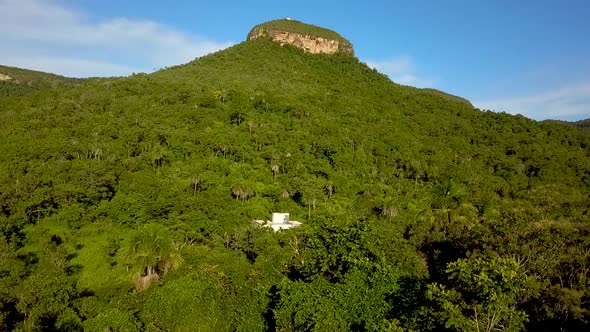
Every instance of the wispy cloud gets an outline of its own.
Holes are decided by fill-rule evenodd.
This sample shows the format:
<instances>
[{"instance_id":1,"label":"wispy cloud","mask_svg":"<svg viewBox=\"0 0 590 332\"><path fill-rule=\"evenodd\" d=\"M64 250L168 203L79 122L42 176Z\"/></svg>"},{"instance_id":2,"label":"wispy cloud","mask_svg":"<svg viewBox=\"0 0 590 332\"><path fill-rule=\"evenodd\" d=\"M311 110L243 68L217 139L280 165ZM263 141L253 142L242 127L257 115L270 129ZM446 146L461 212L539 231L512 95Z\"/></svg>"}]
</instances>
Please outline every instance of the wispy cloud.
<instances>
[{"instance_id":1,"label":"wispy cloud","mask_svg":"<svg viewBox=\"0 0 590 332\"><path fill-rule=\"evenodd\" d=\"M577 120L586 118L590 118L590 82L583 82L576 84L562 87L540 93L514 97L475 101L472 103L479 108L505 112L515 114L521 114L537 120L550 119Z\"/></svg>"},{"instance_id":2,"label":"wispy cloud","mask_svg":"<svg viewBox=\"0 0 590 332\"><path fill-rule=\"evenodd\" d=\"M400 84L421 87L432 87L435 85L435 81L429 78L419 77L415 74L414 63L410 57L406 56L401 56L379 61L373 61L371 60L367 61L367 65L372 68L374 68L386 75L393 81Z\"/></svg>"},{"instance_id":3,"label":"wispy cloud","mask_svg":"<svg viewBox=\"0 0 590 332\"><path fill-rule=\"evenodd\" d=\"M154 69L186 62L198 57L230 46L232 42L220 42L197 36L193 36L156 22L145 20L135 20L122 17L95 22L87 14L64 6L52 0L0 0L0 12L2 16L0 23L0 44L3 50L0 54L0 64L18 66L80 77L93 76L127 75L134 71L150 71Z\"/></svg>"}]
</instances>

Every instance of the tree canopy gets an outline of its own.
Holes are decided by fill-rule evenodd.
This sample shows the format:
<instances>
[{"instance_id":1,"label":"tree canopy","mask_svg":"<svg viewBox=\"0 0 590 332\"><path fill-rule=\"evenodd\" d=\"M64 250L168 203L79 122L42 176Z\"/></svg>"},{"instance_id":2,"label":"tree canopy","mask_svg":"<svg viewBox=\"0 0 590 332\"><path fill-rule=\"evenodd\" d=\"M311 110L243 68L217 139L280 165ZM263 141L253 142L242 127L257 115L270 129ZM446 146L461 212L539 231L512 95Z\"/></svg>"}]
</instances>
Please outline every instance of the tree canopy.
<instances>
[{"instance_id":1,"label":"tree canopy","mask_svg":"<svg viewBox=\"0 0 590 332\"><path fill-rule=\"evenodd\" d=\"M0 330L115 331L308 331L442 331L504 330L509 331L579 331L589 329L590 217L590 137L587 132L563 123L534 121L524 117L476 109L469 102L443 93L399 85L349 55L314 55L265 40L249 41L176 67L120 78L75 80L75 84L40 84L2 83L0 101ZM276 233L252 225L253 220L270 218L272 212L288 212L304 226Z\"/></svg>"}]
</instances>

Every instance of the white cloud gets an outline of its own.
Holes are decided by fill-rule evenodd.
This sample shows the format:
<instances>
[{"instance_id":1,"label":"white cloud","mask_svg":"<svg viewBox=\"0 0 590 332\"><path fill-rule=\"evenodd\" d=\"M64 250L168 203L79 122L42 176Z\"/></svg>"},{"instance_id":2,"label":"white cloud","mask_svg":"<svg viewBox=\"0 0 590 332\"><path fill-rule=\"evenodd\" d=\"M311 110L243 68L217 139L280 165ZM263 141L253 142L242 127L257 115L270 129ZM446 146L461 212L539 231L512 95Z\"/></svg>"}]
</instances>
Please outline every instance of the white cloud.
<instances>
[{"instance_id":1,"label":"white cloud","mask_svg":"<svg viewBox=\"0 0 590 332\"><path fill-rule=\"evenodd\" d=\"M133 20L126 18L115 18L94 23L87 14L63 6L52 0L0 0L0 44L3 50L0 54L0 64L10 65L82 77L87 76L96 76L127 75L134 71L149 71L163 67L187 62L195 58L231 46L231 42L219 42L200 37L191 36L159 23L147 20Z\"/></svg>"},{"instance_id":2,"label":"white cloud","mask_svg":"<svg viewBox=\"0 0 590 332\"><path fill-rule=\"evenodd\" d=\"M434 80L425 78L418 77L414 72L414 64L411 58L407 56L398 57L380 61L367 61L367 65L372 68L374 68L386 75L393 81L400 84L421 87L432 87L436 84Z\"/></svg>"},{"instance_id":3,"label":"white cloud","mask_svg":"<svg viewBox=\"0 0 590 332\"><path fill-rule=\"evenodd\" d=\"M486 109L505 112L515 114L521 114L537 120L550 119L579 120L579 119L590 118L590 82L583 82L573 85L565 86L540 93L514 97L475 101L473 104L480 109Z\"/></svg>"}]
</instances>

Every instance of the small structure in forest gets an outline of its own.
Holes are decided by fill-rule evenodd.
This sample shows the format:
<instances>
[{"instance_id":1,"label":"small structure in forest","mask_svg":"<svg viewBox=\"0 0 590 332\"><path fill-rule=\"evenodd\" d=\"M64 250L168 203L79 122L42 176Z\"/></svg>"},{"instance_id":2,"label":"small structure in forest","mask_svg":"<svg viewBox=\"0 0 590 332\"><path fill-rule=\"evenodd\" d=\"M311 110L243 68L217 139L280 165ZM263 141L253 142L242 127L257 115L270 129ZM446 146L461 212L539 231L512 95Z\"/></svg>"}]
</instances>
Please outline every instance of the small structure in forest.
<instances>
[{"instance_id":1,"label":"small structure in forest","mask_svg":"<svg viewBox=\"0 0 590 332\"><path fill-rule=\"evenodd\" d=\"M279 230L288 229L302 226L302 223L297 221L291 220L289 218L289 213L272 213L272 220L254 220L254 223L263 227L267 227L272 228L275 232Z\"/></svg>"}]
</instances>

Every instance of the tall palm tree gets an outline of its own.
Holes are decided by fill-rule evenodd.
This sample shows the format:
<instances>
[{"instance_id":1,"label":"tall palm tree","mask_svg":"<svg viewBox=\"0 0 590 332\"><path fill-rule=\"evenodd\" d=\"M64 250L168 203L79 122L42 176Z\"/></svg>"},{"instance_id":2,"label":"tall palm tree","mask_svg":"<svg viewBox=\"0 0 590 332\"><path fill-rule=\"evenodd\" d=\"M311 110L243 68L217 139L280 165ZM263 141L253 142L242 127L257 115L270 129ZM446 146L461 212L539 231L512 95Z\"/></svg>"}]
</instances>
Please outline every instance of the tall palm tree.
<instances>
[{"instance_id":1,"label":"tall palm tree","mask_svg":"<svg viewBox=\"0 0 590 332\"><path fill-rule=\"evenodd\" d=\"M389 220L392 220L397 217L399 213L397 209L395 207L391 206L383 206L381 210L381 215L385 216L389 218Z\"/></svg>"},{"instance_id":2,"label":"tall palm tree","mask_svg":"<svg viewBox=\"0 0 590 332\"><path fill-rule=\"evenodd\" d=\"M327 200L331 198L334 195L335 191L335 186L331 183L329 183L324 186L324 194L326 195L325 200L325 204L327 204Z\"/></svg>"},{"instance_id":3,"label":"tall palm tree","mask_svg":"<svg viewBox=\"0 0 590 332\"><path fill-rule=\"evenodd\" d=\"M247 185L237 184L232 187L231 191L234 198L235 199L243 202L252 198L256 195L255 191L249 186Z\"/></svg>"},{"instance_id":4,"label":"tall palm tree","mask_svg":"<svg viewBox=\"0 0 590 332\"><path fill-rule=\"evenodd\" d=\"M382 199L380 210L380 215L386 217L390 220L392 220L398 216L399 212L397 208L396 207L397 203L395 199L391 196L387 196Z\"/></svg>"},{"instance_id":5,"label":"tall palm tree","mask_svg":"<svg viewBox=\"0 0 590 332\"><path fill-rule=\"evenodd\" d=\"M279 171L279 166L275 164L273 165L272 165L271 169L273 173L273 181L275 181L276 175Z\"/></svg>"},{"instance_id":6,"label":"tall palm tree","mask_svg":"<svg viewBox=\"0 0 590 332\"><path fill-rule=\"evenodd\" d=\"M304 197L303 200L305 204L308 208L308 218L312 217L311 216L311 211L313 206L313 210L315 211L317 199L313 196L306 196L308 197Z\"/></svg>"},{"instance_id":7,"label":"tall palm tree","mask_svg":"<svg viewBox=\"0 0 590 332\"><path fill-rule=\"evenodd\" d=\"M202 189L203 183L203 179L199 176L195 176L191 178L191 183L193 187L193 195L197 193L196 192Z\"/></svg>"},{"instance_id":8,"label":"tall palm tree","mask_svg":"<svg viewBox=\"0 0 590 332\"><path fill-rule=\"evenodd\" d=\"M159 144L155 146L152 152L152 159L156 167L161 167L165 159L164 148L160 145Z\"/></svg>"},{"instance_id":9,"label":"tall palm tree","mask_svg":"<svg viewBox=\"0 0 590 332\"><path fill-rule=\"evenodd\" d=\"M143 291L151 285L159 280L161 276L178 267L182 264L183 258L173 244L171 237L166 228L159 224L147 224L137 229L126 242L122 250L125 260L135 273L133 277L135 285L137 291Z\"/></svg>"},{"instance_id":10,"label":"tall palm tree","mask_svg":"<svg viewBox=\"0 0 590 332\"><path fill-rule=\"evenodd\" d=\"M432 191L432 197L430 203L432 209L445 215L450 225L452 220L451 213L460 207L465 197L465 193L462 189L449 179L436 184Z\"/></svg>"},{"instance_id":11,"label":"tall palm tree","mask_svg":"<svg viewBox=\"0 0 590 332\"><path fill-rule=\"evenodd\" d=\"M283 189L281 195L282 198L286 198L290 197L290 194L288 190L287 189Z\"/></svg>"}]
</instances>

